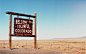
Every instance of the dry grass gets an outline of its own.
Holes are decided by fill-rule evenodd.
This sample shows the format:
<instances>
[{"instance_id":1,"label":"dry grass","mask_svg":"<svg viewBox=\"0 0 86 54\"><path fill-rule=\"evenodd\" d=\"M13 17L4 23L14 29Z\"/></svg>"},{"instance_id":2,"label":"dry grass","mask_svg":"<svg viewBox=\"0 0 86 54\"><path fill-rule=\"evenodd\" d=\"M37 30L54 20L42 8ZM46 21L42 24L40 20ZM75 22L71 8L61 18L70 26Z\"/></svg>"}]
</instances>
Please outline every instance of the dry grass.
<instances>
[{"instance_id":1,"label":"dry grass","mask_svg":"<svg viewBox=\"0 0 86 54\"><path fill-rule=\"evenodd\" d=\"M52 40L48 41L50 40L46 41L45 40L43 41L37 41L37 49L51 50L56 50L61 51L74 53L79 54L85 54L86 52L86 40L68 40L58 41L54 40L50 41ZM12 48L23 48L34 49L34 41L12 41ZM8 48L9 48L9 41L0 41L0 49L5 48L3 49Z\"/></svg>"}]
</instances>

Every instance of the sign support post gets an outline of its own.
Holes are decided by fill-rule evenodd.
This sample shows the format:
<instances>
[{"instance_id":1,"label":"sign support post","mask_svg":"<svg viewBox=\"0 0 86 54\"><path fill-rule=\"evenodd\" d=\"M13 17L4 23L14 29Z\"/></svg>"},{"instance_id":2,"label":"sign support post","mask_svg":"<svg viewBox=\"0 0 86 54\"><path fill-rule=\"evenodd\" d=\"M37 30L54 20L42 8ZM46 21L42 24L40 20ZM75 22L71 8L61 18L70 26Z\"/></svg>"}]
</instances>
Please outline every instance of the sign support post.
<instances>
[{"instance_id":1,"label":"sign support post","mask_svg":"<svg viewBox=\"0 0 86 54\"><path fill-rule=\"evenodd\" d=\"M35 34L34 41L34 46L35 44L34 48L36 49L36 17L34 19L34 36ZM36 13L35 11L34 16L36 16Z\"/></svg>"},{"instance_id":2,"label":"sign support post","mask_svg":"<svg viewBox=\"0 0 86 54\"><path fill-rule=\"evenodd\" d=\"M10 36L11 32L11 17L12 17L10 13L9 18L9 49L11 49L11 34Z\"/></svg>"}]
</instances>

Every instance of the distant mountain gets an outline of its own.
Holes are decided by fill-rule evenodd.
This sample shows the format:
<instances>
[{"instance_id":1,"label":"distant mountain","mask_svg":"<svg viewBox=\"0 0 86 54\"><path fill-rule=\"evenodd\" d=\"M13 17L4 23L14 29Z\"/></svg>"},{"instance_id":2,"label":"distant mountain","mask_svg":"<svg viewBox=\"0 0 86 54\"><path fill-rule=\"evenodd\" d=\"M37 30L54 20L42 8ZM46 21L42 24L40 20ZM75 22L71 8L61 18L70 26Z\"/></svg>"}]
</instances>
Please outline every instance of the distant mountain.
<instances>
[{"instance_id":1,"label":"distant mountain","mask_svg":"<svg viewBox=\"0 0 86 54\"><path fill-rule=\"evenodd\" d=\"M84 37L72 38L56 38L50 40L86 40L86 36L82 36Z\"/></svg>"},{"instance_id":2,"label":"distant mountain","mask_svg":"<svg viewBox=\"0 0 86 54\"><path fill-rule=\"evenodd\" d=\"M84 37L80 37L82 38L86 38L86 36L82 36Z\"/></svg>"}]
</instances>

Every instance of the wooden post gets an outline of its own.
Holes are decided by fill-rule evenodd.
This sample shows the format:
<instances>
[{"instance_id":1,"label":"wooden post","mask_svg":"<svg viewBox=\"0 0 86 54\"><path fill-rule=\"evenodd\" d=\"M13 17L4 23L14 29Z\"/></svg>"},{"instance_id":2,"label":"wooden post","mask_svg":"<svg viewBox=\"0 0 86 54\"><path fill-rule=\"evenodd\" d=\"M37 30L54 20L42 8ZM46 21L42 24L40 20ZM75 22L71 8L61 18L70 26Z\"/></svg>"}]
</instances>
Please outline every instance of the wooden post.
<instances>
[{"instance_id":1,"label":"wooden post","mask_svg":"<svg viewBox=\"0 0 86 54\"><path fill-rule=\"evenodd\" d=\"M11 35L10 37L11 31L11 15L10 13L9 20L9 49L11 49Z\"/></svg>"},{"instance_id":2,"label":"wooden post","mask_svg":"<svg viewBox=\"0 0 86 54\"><path fill-rule=\"evenodd\" d=\"M34 41L34 47L36 50L36 17L34 19L34 36L35 34ZM35 11L34 16L36 16L36 13Z\"/></svg>"}]
</instances>

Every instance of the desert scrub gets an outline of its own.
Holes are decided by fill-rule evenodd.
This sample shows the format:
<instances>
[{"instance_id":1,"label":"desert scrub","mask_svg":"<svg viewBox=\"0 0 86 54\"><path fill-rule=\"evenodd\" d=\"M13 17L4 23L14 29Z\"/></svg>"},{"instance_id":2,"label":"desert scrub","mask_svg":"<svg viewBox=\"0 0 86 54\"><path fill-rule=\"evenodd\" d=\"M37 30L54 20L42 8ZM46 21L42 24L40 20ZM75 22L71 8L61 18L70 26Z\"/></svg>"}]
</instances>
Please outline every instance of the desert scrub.
<instances>
[{"instance_id":1,"label":"desert scrub","mask_svg":"<svg viewBox=\"0 0 86 54\"><path fill-rule=\"evenodd\" d=\"M60 46L57 47L60 48Z\"/></svg>"}]
</instances>

